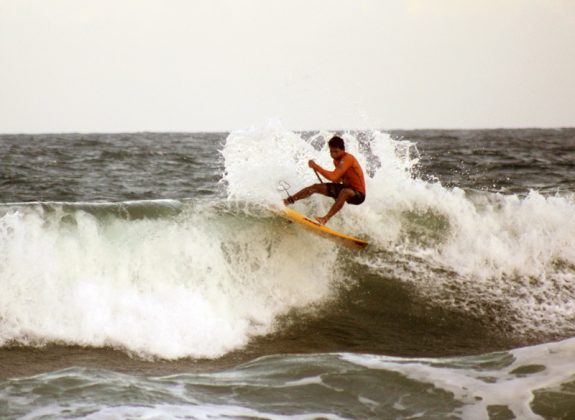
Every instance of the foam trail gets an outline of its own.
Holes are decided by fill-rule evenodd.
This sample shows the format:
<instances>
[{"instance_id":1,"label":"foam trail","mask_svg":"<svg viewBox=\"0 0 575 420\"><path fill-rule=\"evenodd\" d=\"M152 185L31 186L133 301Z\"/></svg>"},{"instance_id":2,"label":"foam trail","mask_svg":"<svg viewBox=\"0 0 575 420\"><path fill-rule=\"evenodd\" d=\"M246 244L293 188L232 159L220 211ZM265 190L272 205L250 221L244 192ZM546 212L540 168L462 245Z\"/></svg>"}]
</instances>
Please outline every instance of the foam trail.
<instances>
[{"instance_id":1,"label":"foam trail","mask_svg":"<svg viewBox=\"0 0 575 420\"><path fill-rule=\"evenodd\" d=\"M482 418L488 415L489 408L498 407L506 407L518 418L542 419L533 410L531 405L536 392L542 390L550 391L573 380L572 362L575 355L575 339L569 339L561 342L545 344L517 349L510 352L460 358L422 359L409 359L394 357L346 354L341 357L345 360L371 369L378 369L397 372L409 379L425 383L429 383L454 395L456 399L465 403L459 414L464 418Z\"/></svg>"}]
</instances>

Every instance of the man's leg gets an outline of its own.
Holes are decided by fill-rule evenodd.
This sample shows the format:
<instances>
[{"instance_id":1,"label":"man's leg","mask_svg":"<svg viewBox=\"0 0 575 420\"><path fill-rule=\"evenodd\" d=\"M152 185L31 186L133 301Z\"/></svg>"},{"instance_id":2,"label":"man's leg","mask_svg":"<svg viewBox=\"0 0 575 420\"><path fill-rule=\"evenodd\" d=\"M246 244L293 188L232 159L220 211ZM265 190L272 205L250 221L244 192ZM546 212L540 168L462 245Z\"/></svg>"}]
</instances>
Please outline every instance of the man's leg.
<instances>
[{"instance_id":1,"label":"man's leg","mask_svg":"<svg viewBox=\"0 0 575 420\"><path fill-rule=\"evenodd\" d=\"M301 190L287 199L284 199L284 205L292 204L296 201L307 198L308 197L315 193L319 193L328 196L328 188L326 184L315 184Z\"/></svg>"},{"instance_id":2,"label":"man's leg","mask_svg":"<svg viewBox=\"0 0 575 420\"><path fill-rule=\"evenodd\" d=\"M355 191L349 187L342 189L333 205L326 215L322 217L317 217L316 219L320 224L325 225L343 206L346 201L355 195Z\"/></svg>"}]
</instances>

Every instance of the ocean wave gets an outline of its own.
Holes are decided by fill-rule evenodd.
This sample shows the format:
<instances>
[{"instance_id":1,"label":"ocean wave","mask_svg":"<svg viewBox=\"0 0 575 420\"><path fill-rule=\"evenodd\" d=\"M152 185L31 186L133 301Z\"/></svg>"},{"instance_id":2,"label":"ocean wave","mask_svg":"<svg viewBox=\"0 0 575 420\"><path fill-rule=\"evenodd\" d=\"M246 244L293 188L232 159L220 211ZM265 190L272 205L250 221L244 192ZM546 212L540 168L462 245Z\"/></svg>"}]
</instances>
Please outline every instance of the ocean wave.
<instances>
[{"instance_id":1,"label":"ocean wave","mask_svg":"<svg viewBox=\"0 0 575 420\"><path fill-rule=\"evenodd\" d=\"M314 264L316 260L328 261L336 256L333 245L298 240L297 234L282 235L286 224L277 220L264 224L250 216L239 217L230 210L169 202L115 204L53 204L14 205L4 208L0 221L0 281L3 292L0 297L0 344L17 343L39 345L47 343L119 348L144 357L176 358L181 357L217 357L245 345L251 337L273 331L275 317L287 311L325 299L332 293L330 286L337 276L325 266Z\"/></svg>"},{"instance_id":2,"label":"ocean wave","mask_svg":"<svg viewBox=\"0 0 575 420\"><path fill-rule=\"evenodd\" d=\"M395 140L387 133L343 133L347 150L356 156L366 171L367 198L362 206L347 206L329 222L336 229L370 240L370 249L354 258L364 269L364 273L409 284L417 294L432 305L449 308L485 320L501 332L513 336L536 337L542 333L564 337L575 332L571 321L575 315L575 245L575 200L572 194L543 195L534 190L525 195L496 193L447 187L419 176L420 155L415 144L405 140ZM292 193L302 187L316 182L313 172L307 167L307 161L312 158L327 168L332 166L325 141L334 133L320 132L306 139L283 128L280 123L272 122L266 126L230 134L223 150L226 171L224 177L230 198L278 205L279 199L276 186L281 179L292 185ZM295 204L295 208L306 214L324 214L330 206L330 200L315 197Z\"/></svg>"},{"instance_id":3,"label":"ocean wave","mask_svg":"<svg viewBox=\"0 0 575 420\"><path fill-rule=\"evenodd\" d=\"M155 201L63 203L49 202L5 204L0 211L0 345L19 344L41 345L46 343L119 348L142 357L179 358L215 358L244 347L254 338L283 332L277 329L310 322L297 311L313 308L321 319L330 319L331 313L356 290L369 292L375 282L408 287L413 301L396 309L402 318L408 318L417 301L424 310L447 309L490 328L494 334L531 339L566 336L574 332L575 302L575 222L572 217L575 203L571 195L544 196L534 191L525 196L450 188L418 176L419 157L415 144L378 132L343 135L348 148L367 170L367 198L362 206L347 206L329 222L333 228L370 241L367 251L354 254L274 216L267 208L281 203L280 179L289 183L292 192L317 180L306 164L310 158L329 168L331 164L326 148L329 131L305 137L274 124L230 134L221 151L225 169L222 180L228 196L206 200L159 200ZM352 337L354 331L376 332L378 319L394 317L376 293L367 306L376 313L375 322L366 327L364 318L343 328ZM321 196L297 203L295 209L310 215L325 213L331 202ZM278 322L291 316L294 322Z\"/></svg>"}]
</instances>

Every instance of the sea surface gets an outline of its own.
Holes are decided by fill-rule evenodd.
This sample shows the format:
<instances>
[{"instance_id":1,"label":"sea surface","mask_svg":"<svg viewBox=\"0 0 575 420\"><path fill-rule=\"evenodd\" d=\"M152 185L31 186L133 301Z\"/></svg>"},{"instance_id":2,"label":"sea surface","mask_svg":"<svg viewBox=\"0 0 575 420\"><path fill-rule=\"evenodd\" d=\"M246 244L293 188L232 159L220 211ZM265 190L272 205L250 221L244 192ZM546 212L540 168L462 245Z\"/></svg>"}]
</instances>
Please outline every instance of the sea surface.
<instances>
[{"instance_id":1,"label":"sea surface","mask_svg":"<svg viewBox=\"0 0 575 420\"><path fill-rule=\"evenodd\" d=\"M330 131L294 132L272 120L258 127L226 133L160 133L0 135L0 418L48 419L52 418L345 419L489 419L575 419L575 129L376 131ZM328 223L331 227L371 242L364 252L345 249L275 215L272 209L286 196L279 183L288 183L290 194L318 180L306 164L310 158L328 168L332 166L326 143L332 134L340 134L366 171L367 197L362 206L347 206ZM316 196L294 204L295 209L311 216L325 214L332 201Z\"/></svg>"}]
</instances>

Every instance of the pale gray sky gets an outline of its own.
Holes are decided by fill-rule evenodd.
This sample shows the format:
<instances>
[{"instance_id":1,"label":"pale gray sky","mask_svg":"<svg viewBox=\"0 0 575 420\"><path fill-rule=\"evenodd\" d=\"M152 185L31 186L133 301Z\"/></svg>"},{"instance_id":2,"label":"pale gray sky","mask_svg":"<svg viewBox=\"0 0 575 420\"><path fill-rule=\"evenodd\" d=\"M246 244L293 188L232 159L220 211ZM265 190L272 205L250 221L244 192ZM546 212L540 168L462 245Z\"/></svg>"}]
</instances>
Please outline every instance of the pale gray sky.
<instances>
[{"instance_id":1,"label":"pale gray sky","mask_svg":"<svg viewBox=\"0 0 575 420\"><path fill-rule=\"evenodd\" d=\"M575 126L575 0L0 0L0 133L28 132L223 131L247 128L277 117L290 129L361 128L458 128Z\"/></svg>"}]
</instances>

